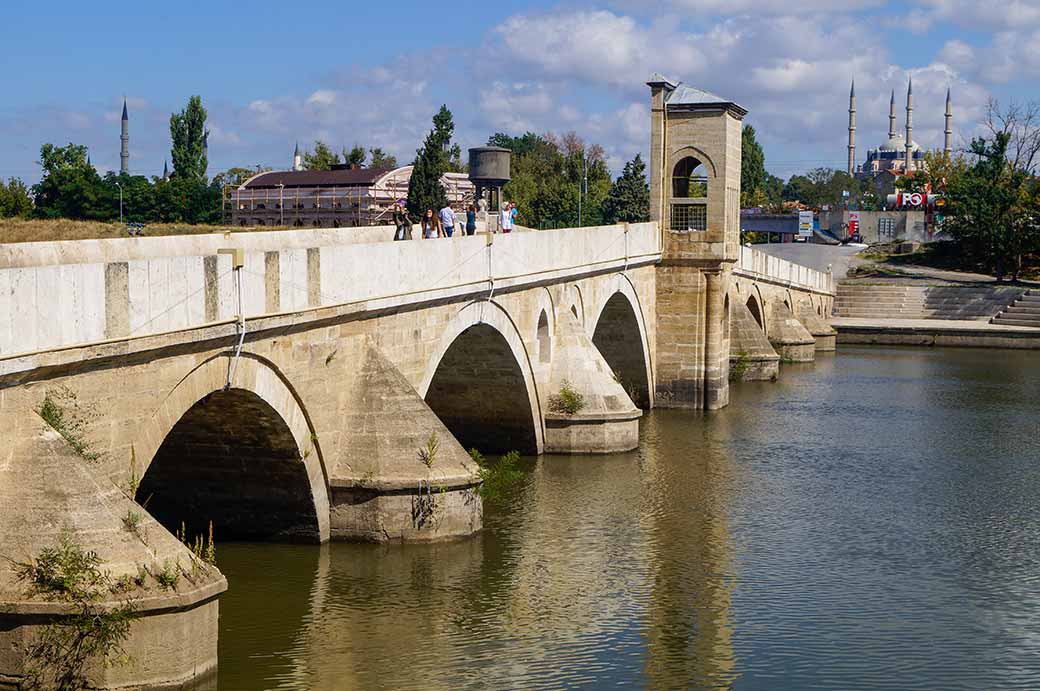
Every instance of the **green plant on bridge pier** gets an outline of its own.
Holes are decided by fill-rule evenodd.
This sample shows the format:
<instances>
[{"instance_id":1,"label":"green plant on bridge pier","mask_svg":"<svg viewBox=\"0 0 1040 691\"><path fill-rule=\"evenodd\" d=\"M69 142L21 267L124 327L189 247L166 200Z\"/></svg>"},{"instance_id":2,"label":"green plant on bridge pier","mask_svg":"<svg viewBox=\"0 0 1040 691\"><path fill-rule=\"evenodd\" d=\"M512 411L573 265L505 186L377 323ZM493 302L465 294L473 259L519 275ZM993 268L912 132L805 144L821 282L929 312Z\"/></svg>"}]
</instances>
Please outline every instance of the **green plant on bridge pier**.
<instances>
[{"instance_id":1,"label":"green plant on bridge pier","mask_svg":"<svg viewBox=\"0 0 1040 691\"><path fill-rule=\"evenodd\" d=\"M96 415L93 410L83 407L79 402L74 392L67 385L54 389L48 389L42 402L35 410L48 425L62 436L78 455L89 461L98 461L102 454L92 450L86 436L86 427L90 419Z\"/></svg>"},{"instance_id":2,"label":"green plant on bridge pier","mask_svg":"<svg viewBox=\"0 0 1040 691\"><path fill-rule=\"evenodd\" d=\"M746 351L741 350L736 359L730 363L729 380L733 382L743 381L750 365L749 355Z\"/></svg>"},{"instance_id":3,"label":"green plant on bridge pier","mask_svg":"<svg viewBox=\"0 0 1040 691\"><path fill-rule=\"evenodd\" d=\"M79 691L87 686L86 668L92 660L99 659L107 665L124 664L129 660L122 646L129 635L131 624L135 616L135 604L128 599L114 606L105 601L114 594L125 591L121 582L113 582L109 574L101 569L101 559L95 552L86 550L76 543L69 533L63 532L57 546L42 549L36 557L25 562L12 562L18 579L28 585L30 596L42 596L49 600L69 603L72 613L44 626L37 637L27 646L25 676L20 688L38 690Z\"/></svg>"},{"instance_id":4,"label":"green plant on bridge pier","mask_svg":"<svg viewBox=\"0 0 1040 691\"><path fill-rule=\"evenodd\" d=\"M558 414L575 415L581 411L585 405L585 401L584 397L581 393L574 389L569 381L564 380L558 393L549 396L548 401L548 408L550 412Z\"/></svg>"},{"instance_id":5,"label":"green plant on bridge pier","mask_svg":"<svg viewBox=\"0 0 1040 691\"><path fill-rule=\"evenodd\" d=\"M520 457L519 451L512 451L500 457L497 462L489 462L475 447L469 451L471 457L477 465L479 474L482 481L477 491L483 499L495 501L504 497L510 488L522 481L524 473L518 468Z\"/></svg>"}]
</instances>

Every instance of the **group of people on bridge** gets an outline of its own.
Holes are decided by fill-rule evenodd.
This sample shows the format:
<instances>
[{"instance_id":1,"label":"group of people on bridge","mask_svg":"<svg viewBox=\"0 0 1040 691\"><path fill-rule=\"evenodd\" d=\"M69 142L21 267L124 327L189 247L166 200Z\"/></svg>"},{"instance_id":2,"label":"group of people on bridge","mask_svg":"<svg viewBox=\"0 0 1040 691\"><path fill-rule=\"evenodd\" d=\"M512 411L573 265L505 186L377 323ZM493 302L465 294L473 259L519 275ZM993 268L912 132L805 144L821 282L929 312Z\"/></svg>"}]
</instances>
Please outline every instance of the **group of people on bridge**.
<instances>
[{"instance_id":1,"label":"group of people on bridge","mask_svg":"<svg viewBox=\"0 0 1040 691\"><path fill-rule=\"evenodd\" d=\"M449 204L438 211L428 207L419 222L421 239L429 239L445 237L453 237L456 227L460 225L458 217ZM407 211L405 200L400 200L394 205L393 218L396 229L394 241L411 239L413 223ZM498 228L504 233L511 233L518 212L514 203L505 203L498 214ZM461 232L469 236L476 234L478 209L472 202L466 209L465 222ZM482 203L481 214L487 219L486 206ZM494 228L489 225L489 232L495 232Z\"/></svg>"}]
</instances>

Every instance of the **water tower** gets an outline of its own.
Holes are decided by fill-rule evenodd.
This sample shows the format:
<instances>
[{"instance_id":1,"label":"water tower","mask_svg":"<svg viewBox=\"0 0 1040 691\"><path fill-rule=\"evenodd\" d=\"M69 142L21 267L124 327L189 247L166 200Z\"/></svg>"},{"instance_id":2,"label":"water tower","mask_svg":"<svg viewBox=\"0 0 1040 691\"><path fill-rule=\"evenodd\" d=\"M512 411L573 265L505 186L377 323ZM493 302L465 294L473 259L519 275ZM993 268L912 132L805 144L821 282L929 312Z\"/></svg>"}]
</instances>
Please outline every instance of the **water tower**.
<instances>
[{"instance_id":1,"label":"water tower","mask_svg":"<svg viewBox=\"0 0 1040 691\"><path fill-rule=\"evenodd\" d=\"M483 197L485 190L489 192L488 206L489 210L495 211L500 208L501 200L501 189L504 184L510 181L510 166L511 150L500 147L486 146L469 149L469 178L476 188L475 197L475 202Z\"/></svg>"}]
</instances>

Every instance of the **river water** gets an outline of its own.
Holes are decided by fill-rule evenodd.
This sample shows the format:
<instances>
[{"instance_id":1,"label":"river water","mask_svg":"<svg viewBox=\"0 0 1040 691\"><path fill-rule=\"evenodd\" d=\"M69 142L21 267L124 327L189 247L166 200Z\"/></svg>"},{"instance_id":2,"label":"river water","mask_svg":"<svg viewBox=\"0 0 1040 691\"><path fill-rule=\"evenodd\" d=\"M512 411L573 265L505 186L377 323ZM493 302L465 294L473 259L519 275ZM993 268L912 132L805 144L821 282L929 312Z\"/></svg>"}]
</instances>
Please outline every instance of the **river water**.
<instances>
[{"instance_id":1,"label":"river water","mask_svg":"<svg viewBox=\"0 0 1040 691\"><path fill-rule=\"evenodd\" d=\"M221 545L217 559L231 586L221 600L219 689L226 691L269 689L368 690L548 689L931 690L1040 689L1040 360L1035 352L847 347L808 366L785 366L779 382L736 385L728 409L710 414L658 410L644 417L640 451L612 457L547 457L527 460L525 481L510 497L487 507L485 532L466 541L431 545Z\"/></svg>"}]
</instances>

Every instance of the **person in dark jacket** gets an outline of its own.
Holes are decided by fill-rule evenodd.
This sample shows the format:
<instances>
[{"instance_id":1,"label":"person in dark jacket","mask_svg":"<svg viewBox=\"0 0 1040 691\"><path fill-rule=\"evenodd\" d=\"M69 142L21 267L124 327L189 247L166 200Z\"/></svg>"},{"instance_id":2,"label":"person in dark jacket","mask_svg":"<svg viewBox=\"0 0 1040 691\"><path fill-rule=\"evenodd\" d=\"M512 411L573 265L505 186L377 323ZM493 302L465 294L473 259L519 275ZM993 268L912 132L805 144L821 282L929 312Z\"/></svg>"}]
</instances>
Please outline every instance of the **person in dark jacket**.
<instances>
[{"instance_id":1,"label":"person in dark jacket","mask_svg":"<svg viewBox=\"0 0 1040 691\"><path fill-rule=\"evenodd\" d=\"M407 213L405 206L402 202L398 202L395 206L393 214L393 218L396 229L394 241L410 239L412 222Z\"/></svg>"},{"instance_id":2,"label":"person in dark jacket","mask_svg":"<svg viewBox=\"0 0 1040 691\"><path fill-rule=\"evenodd\" d=\"M471 203L466 210L466 225L465 227L466 235L471 236L475 234L476 228L476 207Z\"/></svg>"}]
</instances>

